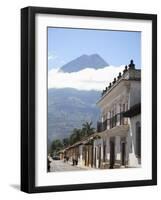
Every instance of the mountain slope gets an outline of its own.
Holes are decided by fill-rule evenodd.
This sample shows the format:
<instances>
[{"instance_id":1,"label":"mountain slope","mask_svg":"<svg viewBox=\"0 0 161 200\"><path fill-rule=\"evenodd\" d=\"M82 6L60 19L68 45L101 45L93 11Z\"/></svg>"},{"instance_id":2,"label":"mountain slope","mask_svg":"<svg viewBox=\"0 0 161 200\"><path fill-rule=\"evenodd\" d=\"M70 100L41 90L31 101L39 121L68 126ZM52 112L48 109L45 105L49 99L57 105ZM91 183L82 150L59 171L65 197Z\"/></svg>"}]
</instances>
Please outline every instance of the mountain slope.
<instances>
[{"instance_id":1,"label":"mountain slope","mask_svg":"<svg viewBox=\"0 0 161 200\"><path fill-rule=\"evenodd\" d=\"M55 139L61 139L69 136L74 128L80 128L82 124L83 123L87 121L93 121L93 124L96 128L96 123L99 118L99 110L96 105L96 103L100 96L100 92L96 91L79 91L75 89L69 88L66 88L62 89L49 89L48 92L48 143L49 145L51 141Z\"/></svg>"},{"instance_id":2,"label":"mountain slope","mask_svg":"<svg viewBox=\"0 0 161 200\"><path fill-rule=\"evenodd\" d=\"M60 71L71 73L71 72L75 72L79 71L88 67L89 68L95 68L93 69L104 68L106 66L108 66L108 64L102 57L97 54L94 54L90 55L83 55L75 59L64 65L60 68Z\"/></svg>"}]
</instances>

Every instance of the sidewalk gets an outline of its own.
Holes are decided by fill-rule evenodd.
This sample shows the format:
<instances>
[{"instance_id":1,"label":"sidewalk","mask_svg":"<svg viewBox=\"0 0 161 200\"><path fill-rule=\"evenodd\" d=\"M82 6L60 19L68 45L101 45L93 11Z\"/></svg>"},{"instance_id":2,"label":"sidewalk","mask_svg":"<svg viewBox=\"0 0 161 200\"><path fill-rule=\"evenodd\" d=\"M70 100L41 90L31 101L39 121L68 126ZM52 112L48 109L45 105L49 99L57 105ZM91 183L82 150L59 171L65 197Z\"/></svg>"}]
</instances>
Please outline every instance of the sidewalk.
<instances>
[{"instance_id":1,"label":"sidewalk","mask_svg":"<svg viewBox=\"0 0 161 200\"><path fill-rule=\"evenodd\" d=\"M50 167L51 165L50 170L50 172L56 172L60 171L58 172L69 171L74 171L87 170L86 168L78 166L73 166L69 161L68 163L63 161L64 160L56 160L50 159L51 162Z\"/></svg>"}]
</instances>

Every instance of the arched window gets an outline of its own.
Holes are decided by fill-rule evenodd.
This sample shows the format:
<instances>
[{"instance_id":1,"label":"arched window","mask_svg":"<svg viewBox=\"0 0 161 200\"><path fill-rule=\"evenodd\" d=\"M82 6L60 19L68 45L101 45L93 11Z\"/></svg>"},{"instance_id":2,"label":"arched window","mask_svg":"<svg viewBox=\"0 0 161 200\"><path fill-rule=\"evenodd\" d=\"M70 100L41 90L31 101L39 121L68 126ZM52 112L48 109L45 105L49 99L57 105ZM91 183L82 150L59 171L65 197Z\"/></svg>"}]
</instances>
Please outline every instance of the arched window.
<instances>
[{"instance_id":1,"label":"arched window","mask_svg":"<svg viewBox=\"0 0 161 200\"><path fill-rule=\"evenodd\" d=\"M137 122L136 123L136 130L135 128L136 132L136 138L135 142L136 146L136 150L135 153L136 151L136 156L139 158L141 158L141 126L139 121Z\"/></svg>"}]
</instances>

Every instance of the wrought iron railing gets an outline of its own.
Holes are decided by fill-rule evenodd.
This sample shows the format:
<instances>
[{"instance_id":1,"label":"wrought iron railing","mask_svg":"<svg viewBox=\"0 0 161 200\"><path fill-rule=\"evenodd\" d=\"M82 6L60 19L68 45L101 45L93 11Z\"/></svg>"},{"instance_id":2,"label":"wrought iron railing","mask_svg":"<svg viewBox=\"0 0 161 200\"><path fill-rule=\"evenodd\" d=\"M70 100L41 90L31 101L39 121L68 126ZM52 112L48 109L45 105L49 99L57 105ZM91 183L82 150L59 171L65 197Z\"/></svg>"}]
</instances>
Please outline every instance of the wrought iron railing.
<instances>
[{"instance_id":1,"label":"wrought iron railing","mask_svg":"<svg viewBox=\"0 0 161 200\"><path fill-rule=\"evenodd\" d=\"M111 118L107 119L103 122L97 122L97 132L101 132L107 130L105 129L110 129L114 127L119 125L123 125L127 124L127 119L123 117L123 112L122 112L120 113L119 113L115 115Z\"/></svg>"},{"instance_id":2,"label":"wrought iron railing","mask_svg":"<svg viewBox=\"0 0 161 200\"><path fill-rule=\"evenodd\" d=\"M107 119L103 122L98 121L97 124L97 132L101 132L107 129Z\"/></svg>"}]
</instances>

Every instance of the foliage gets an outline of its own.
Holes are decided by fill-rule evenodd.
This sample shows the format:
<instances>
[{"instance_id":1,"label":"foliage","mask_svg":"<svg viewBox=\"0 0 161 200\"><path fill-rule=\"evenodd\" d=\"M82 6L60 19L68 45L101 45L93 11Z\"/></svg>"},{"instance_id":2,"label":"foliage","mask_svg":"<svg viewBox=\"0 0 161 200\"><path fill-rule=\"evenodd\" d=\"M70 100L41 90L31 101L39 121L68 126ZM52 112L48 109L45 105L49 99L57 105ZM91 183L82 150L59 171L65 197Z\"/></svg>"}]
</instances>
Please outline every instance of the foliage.
<instances>
[{"instance_id":1,"label":"foliage","mask_svg":"<svg viewBox=\"0 0 161 200\"><path fill-rule=\"evenodd\" d=\"M92 122L87 122L83 124L82 127L83 136L86 137L94 133L95 130L92 126Z\"/></svg>"},{"instance_id":2,"label":"foliage","mask_svg":"<svg viewBox=\"0 0 161 200\"><path fill-rule=\"evenodd\" d=\"M71 145L79 141L80 139L81 141L82 130L80 129L75 129L77 128L73 129L73 133L70 135L69 140L70 145Z\"/></svg>"},{"instance_id":3,"label":"foliage","mask_svg":"<svg viewBox=\"0 0 161 200\"><path fill-rule=\"evenodd\" d=\"M68 142L70 142L69 139L70 138L64 138L62 141L63 147L67 148L65 147L69 146L70 143Z\"/></svg>"},{"instance_id":4,"label":"foliage","mask_svg":"<svg viewBox=\"0 0 161 200\"><path fill-rule=\"evenodd\" d=\"M53 140L53 141L51 145L51 151L52 153L57 154L63 147L62 141L58 139L57 140Z\"/></svg>"},{"instance_id":5,"label":"foliage","mask_svg":"<svg viewBox=\"0 0 161 200\"><path fill-rule=\"evenodd\" d=\"M65 148L69 146L70 145L72 145L77 142L83 139L84 138L89 136L95 132L95 130L92 126L92 122L86 122L82 124L82 128L80 129L74 128L71 135L70 134L69 138L65 138L61 140L53 140L52 144L51 145L51 152L55 154L59 152L60 150Z\"/></svg>"}]
</instances>

